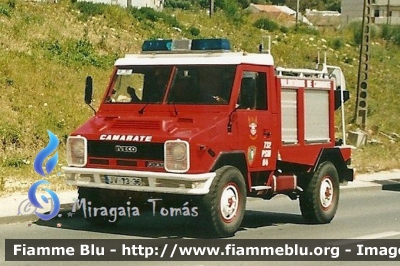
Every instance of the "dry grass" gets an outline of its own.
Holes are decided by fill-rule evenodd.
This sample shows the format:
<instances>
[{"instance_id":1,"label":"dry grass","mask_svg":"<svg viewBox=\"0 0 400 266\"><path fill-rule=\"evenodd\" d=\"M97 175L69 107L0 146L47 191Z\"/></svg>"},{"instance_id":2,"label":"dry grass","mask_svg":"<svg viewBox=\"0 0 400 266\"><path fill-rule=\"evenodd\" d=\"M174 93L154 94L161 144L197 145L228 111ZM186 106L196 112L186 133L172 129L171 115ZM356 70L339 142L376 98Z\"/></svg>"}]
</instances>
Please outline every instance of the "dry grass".
<instances>
[{"instance_id":1,"label":"dry grass","mask_svg":"<svg viewBox=\"0 0 400 266\"><path fill-rule=\"evenodd\" d=\"M231 40L234 50L256 52L263 36L272 35L272 51L277 65L288 67L314 67L314 61L318 50L327 52L328 64L339 65L344 70L352 97L345 107L348 125L354 113L358 63L358 51L352 39L352 32L347 29L336 30L330 29L319 31L295 31L291 29L287 32L269 32L253 27L255 17L243 16L243 23L235 24L222 12L216 12L215 16L209 18L205 10L186 11L178 10L165 10L166 14L177 19L180 28L173 27L164 21L140 21L125 10L116 6L110 6L103 15L83 19L82 14L67 1L62 1L57 4L17 1L15 8L10 8L7 1L0 0L0 5L9 9L9 16L0 13L0 87L3 91L0 95L0 150L1 154L0 171L0 194L26 190L32 182L42 178L33 171L33 162L36 155L48 142L47 129L55 133L60 140L59 153L59 165L48 178L56 190L66 189L60 167L65 161L65 138L91 115L92 111L83 103L83 86L85 78L89 74L93 76L95 87L95 98L98 102L108 81L114 58L124 54L138 52L144 39L151 38L172 38L193 37L188 29L193 26L200 30L198 37L225 37ZM375 127L380 131L400 133L400 124L396 115L400 112L400 106L397 101L400 97L400 82L396 74L400 66L400 53L398 47L376 38L371 46L371 61L369 81L369 107L368 128ZM373 136L383 144L369 145L354 151L353 162L360 172L384 170L394 168L400 168L400 148L398 142L392 143L380 134ZM350 129L356 129L356 125L349 125Z\"/></svg>"}]
</instances>

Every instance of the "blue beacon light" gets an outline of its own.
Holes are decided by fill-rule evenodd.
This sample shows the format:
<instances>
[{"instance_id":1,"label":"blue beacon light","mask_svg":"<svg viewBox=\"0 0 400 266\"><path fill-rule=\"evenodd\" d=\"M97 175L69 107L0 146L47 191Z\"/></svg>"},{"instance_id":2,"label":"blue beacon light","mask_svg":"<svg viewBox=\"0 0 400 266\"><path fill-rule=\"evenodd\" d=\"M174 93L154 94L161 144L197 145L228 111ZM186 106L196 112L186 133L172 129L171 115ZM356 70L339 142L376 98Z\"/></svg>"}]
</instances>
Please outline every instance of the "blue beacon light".
<instances>
[{"instance_id":1,"label":"blue beacon light","mask_svg":"<svg viewBox=\"0 0 400 266\"><path fill-rule=\"evenodd\" d=\"M231 49L230 42L226 39L219 38L215 39L203 39L185 40L189 43L188 50L197 51L228 51ZM165 40L145 40L142 46L142 51L145 52L160 51L160 52L164 51L166 52L174 50L174 41L170 39ZM178 40L181 41L183 40Z\"/></svg>"}]
</instances>

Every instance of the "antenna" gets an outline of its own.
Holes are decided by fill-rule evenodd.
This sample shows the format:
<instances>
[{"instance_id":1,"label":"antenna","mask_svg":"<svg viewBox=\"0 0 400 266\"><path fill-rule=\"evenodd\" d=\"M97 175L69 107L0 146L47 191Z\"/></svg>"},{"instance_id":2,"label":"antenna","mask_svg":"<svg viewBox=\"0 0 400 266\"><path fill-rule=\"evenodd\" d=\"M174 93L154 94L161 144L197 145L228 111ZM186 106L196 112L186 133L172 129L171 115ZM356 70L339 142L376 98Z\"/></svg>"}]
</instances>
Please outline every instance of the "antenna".
<instances>
[{"instance_id":1,"label":"antenna","mask_svg":"<svg viewBox=\"0 0 400 266\"><path fill-rule=\"evenodd\" d=\"M315 69L318 70L319 69L320 61L320 52L318 48L317 56L317 60Z\"/></svg>"},{"instance_id":2,"label":"antenna","mask_svg":"<svg viewBox=\"0 0 400 266\"><path fill-rule=\"evenodd\" d=\"M259 52L261 53L265 53L270 54L271 50L271 36L263 36L262 39L261 44L259 46ZM268 38L266 39L268 39L268 49L266 50L264 50L264 39Z\"/></svg>"},{"instance_id":3,"label":"antenna","mask_svg":"<svg viewBox=\"0 0 400 266\"><path fill-rule=\"evenodd\" d=\"M319 62L321 62L320 55L320 50L318 50L317 57L316 68L314 69L318 71L320 68L321 65L322 67L322 69L320 71L324 74L326 74L327 70L327 53L328 52L324 51L324 60L322 64Z\"/></svg>"}]
</instances>

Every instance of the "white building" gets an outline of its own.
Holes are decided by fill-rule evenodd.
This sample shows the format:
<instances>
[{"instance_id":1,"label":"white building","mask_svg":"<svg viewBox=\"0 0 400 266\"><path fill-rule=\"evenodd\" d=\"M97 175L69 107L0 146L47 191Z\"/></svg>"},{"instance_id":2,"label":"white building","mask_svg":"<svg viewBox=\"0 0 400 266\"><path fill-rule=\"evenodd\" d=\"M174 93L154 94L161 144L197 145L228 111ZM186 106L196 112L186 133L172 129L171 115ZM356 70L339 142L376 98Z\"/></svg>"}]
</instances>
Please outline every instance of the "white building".
<instances>
[{"instance_id":1,"label":"white building","mask_svg":"<svg viewBox=\"0 0 400 266\"><path fill-rule=\"evenodd\" d=\"M372 22L378 24L386 24L384 23L393 24L400 24L400 0L373 0L372 3L372 11L371 9Z\"/></svg>"},{"instance_id":2,"label":"white building","mask_svg":"<svg viewBox=\"0 0 400 266\"><path fill-rule=\"evenodd\" d=\"M371 15L372 19L371 22L377 24L400 24L400 0L367 0L371 7ZM361 19L363 16L363 10L364 0L342 0L341 4L342 20L346 24L355 19Z\"/></svg>"},{"instance_id":3,"label":"white building","mask_svg":"<svg viewBox=\"0 0 400 266\"><path fill-rule=\"evenodd\" d=\"M306 9L306 16L311 22L314 26L321 27L336 27L340 25L340 18L341 14L337 11L323 11Z\"/></svg>"},{"instance_id":4,"label":"white building","mask_svg":"<svg viewBox=\"0 0 400 266\"><path fill-rule=\"evenodd\" d=\"M112 4L119 5L123 7L135 7L139 8L144 7L148 7L156 9L162 9L164 5L164 0L78 0L78 2L88 2L97 3Z\"/></svg>"},{"instance_id":5,"label":"white building","mask_svg":"<svg viewBox=\"0 0 400 266\"><path fill-rule=\"evenodd\" d=\"M300 20L299 21L308 25L312 25L311 24L305 16L304 16L299 12L297 19L296 16L296 11L293 10L286 6L272 5L266 5L250 4L250 5L247 9L250 13L255 14L264 14L269 18L281 23L284 22L287 22L283 24L292 25L296 24L296 19Z\"/></svg>"}]
</instances>

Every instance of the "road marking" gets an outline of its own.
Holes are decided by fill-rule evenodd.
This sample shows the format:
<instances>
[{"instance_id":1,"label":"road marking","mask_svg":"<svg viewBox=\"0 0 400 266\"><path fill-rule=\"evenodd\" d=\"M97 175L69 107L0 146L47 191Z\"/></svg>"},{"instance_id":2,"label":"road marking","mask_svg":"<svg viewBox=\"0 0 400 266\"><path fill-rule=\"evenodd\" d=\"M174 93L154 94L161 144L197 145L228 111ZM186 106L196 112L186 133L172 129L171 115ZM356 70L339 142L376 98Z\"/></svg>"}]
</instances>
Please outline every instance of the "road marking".
<instances>
[{"instance_id":1,"label":"road marking","mask_svg":"<svg viewBox=\"0 0 400 266\"><path fill-rule=\"evenodd\" d=\"M368 240L377 239L395 236L398 235L400 235L400 232L396 231L387 231L389 232L385 232L367 235L356 237L337 241L329 242L326 244L337 246L350 244L354 243L361 242L364 240Z\"/></svg>"}]
</instances>

